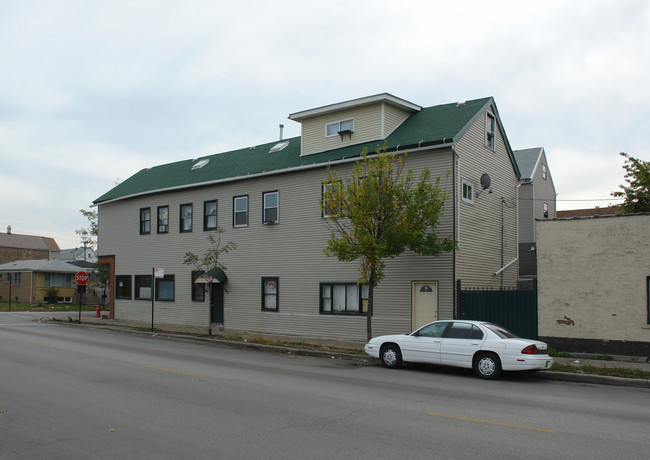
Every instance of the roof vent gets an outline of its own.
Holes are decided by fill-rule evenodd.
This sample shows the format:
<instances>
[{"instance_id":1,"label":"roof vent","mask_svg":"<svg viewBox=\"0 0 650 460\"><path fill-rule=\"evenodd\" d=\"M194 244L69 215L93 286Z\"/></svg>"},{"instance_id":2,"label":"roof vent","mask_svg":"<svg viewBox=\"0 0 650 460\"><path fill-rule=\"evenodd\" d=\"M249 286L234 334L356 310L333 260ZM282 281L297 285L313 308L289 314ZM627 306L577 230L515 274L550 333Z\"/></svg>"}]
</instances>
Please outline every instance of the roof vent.
<instances>
[{"instance_id":1,"label":"roof vent","mask_svg":"<svg viewBox=\"0 0 650 460\"><path fill-rule=\"evenodd\" d=\"M276 143L269 151L269 153L272 153L280 151L287 147L289 145L289 141L283 141Z\"/></svg>"},{"instance_id":2,"label":"roof vent","mask_svg":"<svg viewBox=\"0 0 650 460\"><path fill-rule=\"evenodd\" d=\"M210 160L208 159L204 159L197 161L192 167L191 169L194 170L200 169L201 168L208 164Z\"/></svg>"},{"instance_id":3,"label":"roof vent","mask_svg":"<svg viewBox=\"0 0 650 460\"><path fill-rule=\"evenodd\" d=\"M464 101L459 101L456 105L457 107L461 107L466 105L466 101L462 100Z\"/></svg>"}]
</instances>

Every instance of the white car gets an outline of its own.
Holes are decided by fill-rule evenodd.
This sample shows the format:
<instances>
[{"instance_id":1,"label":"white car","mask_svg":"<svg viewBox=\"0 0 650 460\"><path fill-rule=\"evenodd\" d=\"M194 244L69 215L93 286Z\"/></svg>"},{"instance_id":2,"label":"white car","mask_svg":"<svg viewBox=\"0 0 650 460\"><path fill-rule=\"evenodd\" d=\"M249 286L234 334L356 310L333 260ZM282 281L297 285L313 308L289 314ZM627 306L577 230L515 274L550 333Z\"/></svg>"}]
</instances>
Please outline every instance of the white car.
<instances>
[{"instance_id":1,"label":"white car","mask_svg":"<svg viewBox=\"0 0 650 460\"><path fill-rule=\"evenodd\" d=\"M379 336L372 339L365 345L365 352L372 357L379 358L383 366L389 368L399 368L404 362L438 364L473 369L478 378L493 379L499 377L502 371L541 370L551 368L554 359L547 354L547 345L543 342L521 338L507 330L495 324L479 321L449 320L432 322L409 334Z\"/></svg>"}]
</instances>

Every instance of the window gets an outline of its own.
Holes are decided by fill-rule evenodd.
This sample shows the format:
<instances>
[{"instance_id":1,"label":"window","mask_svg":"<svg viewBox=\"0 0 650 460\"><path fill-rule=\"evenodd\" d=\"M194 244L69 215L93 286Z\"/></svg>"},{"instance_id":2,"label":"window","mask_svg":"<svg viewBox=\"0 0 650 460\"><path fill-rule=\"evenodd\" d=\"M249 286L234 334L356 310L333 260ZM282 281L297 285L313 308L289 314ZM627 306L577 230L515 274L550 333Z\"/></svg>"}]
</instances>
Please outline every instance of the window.
<instances>
[{"instance_id":1,"label":"window","mask_svg":"<svg viewBox=\"0 0 650 460\"><path fill-rule=\"evenodd\" d=\"M322 184L321 193L322 213L322 217L325 218L329 218L333 210L331 206L327 206L324 199L325 195L325 193L330 191L332 189L333 185L332 183L324 183Z\"/></svg>"},{"instance_id":2,"label":"window","mask_svg":"<svg viewBox=\"0 0 650 460\"><path fill-rule=\"evenodd\" d=\"M192 232L192 214L193 208L192 204L184 204L180 206L180 228L179 230L181 233L186 232Z\"/></svg>"},{"instance_id":3,"label":"window","mask_svg":"<svg viewBox=\"0 0 650 460\"><path fill-rule=\"evenodd\" d=\"M135 275L135 299L144 300L151 300L152 280L152 275Z\"/></svg>"},{"instance_id":4,"label":"window","mask_svg":"<svg viewBox=\"0 0 650 460\"><path fill-rule=\"evenodd\" d=\"M479 340L483 338L483 333L477 326L467 323L459 322L455 322L445 331L444 338L457 339L475 339Z\"/></svg>"},{"instance_id":5,"label":"window","mask_svg":"<svg viewBox=\"0 0 650 460\"><path fill-rule=\"evenodd\" d=\"M473 203L474 201L474 185L464 180L462 182L462 200L469 203Z\"/></svg>"},{"instance_id":6,"label":"window","mask_svg":"<svg viewBox=\"0 0 650 460\"><path fill-rule=\"evenodd\" d=\"M338 121L340 122L331 123L326 125L326 137L334 136L341 132L347 131L354 132L354 119L348 119L348 120Z\"/></svg>"},{"instance_id":7,"label":"window","mask_svg":"<svg viewBox=\"0 0 650 460\"><path fill-rule=\"evenodd\" d=\"M547 179L547 169L545 164L542 164L541 167L542 178L545 180Z\"/></svg>"},{"instance_id":8,"label":"window","mask_svg":"<svg viewBox=\"0 0 650 460\"><path fill-rule=\"evenodd\" d=\"M549 216L548 203L544 202L543 205L543 216L544 218L548 218Z\"/></svg>"},{"instance_id":9,"label":"window","mask_svg":"<svg viewBox=\"0 0 650 460\"><path fill-rule=\"evenodd\" d=\"M320 314L363 314L367 313L368 286L362 285L358 285L355 283L321 283Z\"/></svg>"},{"instance_id":10,"label":"window","mask_svg":"<svg viewBox=\"0 0 650 460\"><path fill-rule=\"evenodd\" d=\"M203 272L199 271L192 271L191 277L192 281L192 285L191 289L192 293L192 301L197 302L205 302L205 289L206 283L197 283L196 280L200 277Z\"/></svg>"},{"instance_id":11,"label":"window","mask_svg":"<svg viewBox=\"0 0 650 460\"><path fill-rule=\"evenodd\" d=\"M264 206L263 213L263 223L277 223L279 215L279 200L278 191L272 192L267 192L263 194L263 202Z\"/></svg>"},{"instance_id":12,"label":"window","mask_svg":"<svg viewBox=\"0 0 650 460\"><path fill-rule=\"evenodd\" d=\"M279 278L275 277L262 277L262 310L269 311L278 311L278 286Z\"/></svg>"},{"instance_id":13,"label":"window","mask_svg":"<svg viewBox=\"0 0 650 460\"><path fill-rule=\"evenodd\" d=\"M174 301L174 275L165 275L164 278L155 278L155 299L163 301Z\"/></svg>"},{"instance_id":14,"label":"window","mask_svg":"<svg viewBox=\"0 0 650 460\"><path fill-rule=\"evenodd\" d=\"M169 206L159 206L158 209L158 233L168 233L169 229Z\"/></svg>"},{"instance_id":15,"label":"window","mask_svg":"<svg viewBox=\"0 0 650 460\"><path fill-rule=\"evenodd\" d=\"M14 277L13 284L16 285L20 285L21 283L21 273L14 273Z\"/></svg>"},{"instance_id":16,"label":"window","mask_svg":"<svg viewBox=\"0 0 650 460\"><path fill-rule=\"evenodd\" d=\"M204 201L204 231L212 230L216 230L217 226L217 200L211 201Z\"/></svg>"},{"instance_id":17,"label":"window","mask_svg":"<svg viewBox=\"0 0 650 460\"><path fill-rule=\"evenodd\" d=\"M44 286L70 287L72 286L72 274L48 273L44 273Z\"/></svg>"},{"instance_id":18,"label":"window","mask_svg":"<svg viewBox=\"0 0 650 460\"><path fill-rule=\"evenodd\" d=\"M151 228L151 208L140 208L140 234L150 234Z\"/></svg>"},{"instance_id":19,"label":"window","mask_svg":"<svg viewBox=\"0 0 650 460\"><path fill-rule=\"evenodd\" d=\"M233 197L233 225L236 227L248 226L248 196Z\"/></svg>"},{"instance_id":20,"label":"window","mask_svg":"<svg viewBox=\"0 0 650 460\"><path fill-rule=\"evenodd\" d=\"M486 112L486 123L485 144L487 148L494 149L495 147L495 118L493 114Z\"/></svg>"},{"instance_id":21,"label":"window","mask_svg":"<svg viewBox=\"0 0 650 460\"><path fill-rule=\"evenodd\" d=\"M416 334L418 336L425 337L440 338L449 324L448 322L437 322L425 326L418 330Z\"/></svg>"},{"instance_id":22,"label":"window","mask_svg":"<svg viewBox=\"0 0 650 460\"><path fill-rule=\"evenodd\" d=\"M115 294L115 299L132 299L131 280L131 275L120 275L116 276L116 280L115 287L116 285Z\"/></svg>"}]
</instances>

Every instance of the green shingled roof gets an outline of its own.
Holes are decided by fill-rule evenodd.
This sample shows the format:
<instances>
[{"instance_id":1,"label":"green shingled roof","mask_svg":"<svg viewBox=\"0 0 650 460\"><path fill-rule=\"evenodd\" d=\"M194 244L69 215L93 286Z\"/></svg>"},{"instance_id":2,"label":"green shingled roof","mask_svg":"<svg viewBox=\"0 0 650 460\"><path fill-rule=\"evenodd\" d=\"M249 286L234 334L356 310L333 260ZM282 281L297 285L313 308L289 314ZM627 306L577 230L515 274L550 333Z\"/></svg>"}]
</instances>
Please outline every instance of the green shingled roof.
<instances>
[{"instance_id":1,"label":"green shingled roof","mask_svg":"<svg viewBox=\"0 0 650 460\"><path fill-rule=\"evenodd\" d=\"M243 149L206 156L195 160L185 160L144 169L118 185L94 201L96 204L159 191L196 186L222 181L239 179L248 176L272 172L280 172L297 168L360 156L365 146L371 152L385 141L389 151L454 143L458 140L492 101L492 98L483 98L459 104L455 103L430 107L413 114L385 139L379 139L375 141L310 155L300 156L300 137L285 139L289 143L284 149L272 153L268 152L278 141ZM203 167L193 170L192 166L202 159L210 159ZM513 155L508 145L509 155Z\"/></svg>"}]
</instances>

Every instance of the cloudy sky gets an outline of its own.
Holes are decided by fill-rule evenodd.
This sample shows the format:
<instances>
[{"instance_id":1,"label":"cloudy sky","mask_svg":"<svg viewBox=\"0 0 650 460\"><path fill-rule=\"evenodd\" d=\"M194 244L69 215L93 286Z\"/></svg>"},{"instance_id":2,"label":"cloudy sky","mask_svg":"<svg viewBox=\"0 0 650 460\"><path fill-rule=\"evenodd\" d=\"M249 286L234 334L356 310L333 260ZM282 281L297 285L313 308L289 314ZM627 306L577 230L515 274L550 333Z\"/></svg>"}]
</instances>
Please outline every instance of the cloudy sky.
<instances>
[{"instance_id":1,"label":"cloudy sky","mask_svg":"<svg viewBox=\"0 0 650 460\"><path fill-rule=\"evenodd\" d=\"M276 140L280 123L285 123L285 137L299 136L299 124L286 119L290 113L385 91L424 107L493 95L513 149L544 146L558 194L558 209L575 209L615 203L610 195L623 181L621 150L641 159L650 160L650 2L644 0L484 1L334 0L323 1L113 0L0 0L0 188L0 232L11 224L13 233L54 237L63 249L80 245L75 230L88 223L79 212L112 187L143 168Z\"/></svg>"}]
</instances>

